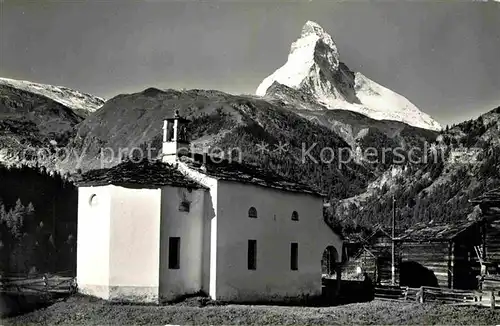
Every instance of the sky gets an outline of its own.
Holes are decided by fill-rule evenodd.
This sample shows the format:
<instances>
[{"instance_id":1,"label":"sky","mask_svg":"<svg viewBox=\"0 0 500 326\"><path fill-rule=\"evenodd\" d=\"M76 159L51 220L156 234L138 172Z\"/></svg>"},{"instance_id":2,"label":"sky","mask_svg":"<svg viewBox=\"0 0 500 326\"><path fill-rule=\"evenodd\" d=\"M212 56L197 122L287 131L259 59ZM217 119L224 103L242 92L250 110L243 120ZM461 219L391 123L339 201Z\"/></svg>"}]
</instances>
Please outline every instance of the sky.
<instances>
[{"instance_id":1,"label":"sky","mask_svg":"<svg viewBox=\"0 0 500 326\"><path fill-rule=\"evenodd\" d=\"M403 95L443 125L470 119L500 105L500 3L491 1L486 3L455 1L426 2L422 1L348 1L288 0L252 1L248 0L202 1L156 1L80 0L52 2L40 0L0 0L0 76L65 86L107 98L123 93L137 92L149 87L168 88L196 88L217 89L232 93L253 93L263 79L285 63L292 42L298 38L303 25L308 19L317 22L332 36L337 45L341 60L354 70Z\"/></svg>"}]
</instances>

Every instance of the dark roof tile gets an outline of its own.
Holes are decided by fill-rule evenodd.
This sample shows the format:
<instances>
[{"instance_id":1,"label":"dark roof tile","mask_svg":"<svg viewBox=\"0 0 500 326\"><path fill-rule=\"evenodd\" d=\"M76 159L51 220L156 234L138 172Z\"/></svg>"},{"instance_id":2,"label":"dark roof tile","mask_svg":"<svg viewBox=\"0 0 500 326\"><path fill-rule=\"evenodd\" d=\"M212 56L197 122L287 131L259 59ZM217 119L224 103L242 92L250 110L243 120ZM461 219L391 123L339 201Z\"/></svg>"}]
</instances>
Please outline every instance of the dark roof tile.
<instances>
[{"instance_id":1,"label":"dark roof tile","mask_svg":"<svg viewBox=\"0 0 500 326\"><path fill-rule=\"evenodd\" d=\"M180 161L184 163L190 168L211 177L219 180L230 181L253 184L260 186L286 191L311 194L317 196L324 197L326 196L314 187L290 180L280 175L273 171L263 169L256 165L247 163L241 163L199 153L186 153L180 156Z\"/></svg>"},{"instance_id":2,"label":"dark roof tile","mask_svg":"<svg viewBox=\"0 0 500 326\"><path fill-rule=\"evenodd\" d=\"M463 221L451 223L441 223L437 224L431 223L418 223L406 230L397 240L400 240L404 242L422 242L445 241L451 240L478 222L474 220L466 220L468 221Z\"/></svg>"},{"instance_id":3,"label":"dark roof tile","mask_svg":"<svg viewBox=\"0 0 500 326\"><path fill-rule=\"evenodd\" d=\"M154 188L167 185L183 187L200 188L207 188L186 176L172 165L158 161L150 162L146 160L138 163L130 161L123 162L109 169L92 170L76 178L75 183L79 186L91 186L118 185L127 187ZM320 191L310 186L297 182L292 181L272 171L262 169L256 165L245 163L240 163L198 153L186 153L180 156L180 161L186 164L189 168L219 180L239 182L287 191L309 194L324 197Z\"/></svg>"},{"instance_id":4,"label":"dark roof tile","mask_svg":"<svg viewBox=\"0 0 500 326\"><path fill-rule=\"evenodd\" d=\"M171 186L191 188L206 188L183 174L171 165L157 161L152 162L145 160L138 163L130 161L126 161L108 169L91 170L76 178L75 183L79 186L97 186L114 185L135 188L156 188L167 185Z\"/></svg>"}]
</instances>

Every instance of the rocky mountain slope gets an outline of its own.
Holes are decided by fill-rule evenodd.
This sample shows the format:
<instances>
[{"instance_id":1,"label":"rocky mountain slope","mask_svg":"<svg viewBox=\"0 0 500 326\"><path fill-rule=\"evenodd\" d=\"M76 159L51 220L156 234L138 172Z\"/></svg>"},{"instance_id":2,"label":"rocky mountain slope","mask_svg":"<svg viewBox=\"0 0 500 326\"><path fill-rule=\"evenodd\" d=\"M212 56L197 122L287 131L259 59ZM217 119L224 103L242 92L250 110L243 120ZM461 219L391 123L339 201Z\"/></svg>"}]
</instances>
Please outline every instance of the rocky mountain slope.
<instances>
[{"instance_id":1,"label":"rocky mountain slope","mask_svg":"<svg viewBox=\"0 0 500 326\"><path fill-rule=\"evenodd\" d=\"M46 148L48 152L65 146L72 134L74 126L84 119L70 108L48 97L23 89L0 83L0 162L16 164L24 161L37 150Z\"/></svg>"},{"instance_id":2,"label":"rocky mountain slope","mask_svg":"<svg viewBox=\"0 0 500 326\"><path fill-rule=\"evenodd\" d=\"M355 157L344 166L334 163L335 167L306 165L300 166L303 153L302 146L314 146L315 158L318 159L321 148L348 149L347 154L356 155L352 149L379 146L409 146L414 138L421 142L435 138L436 133L411 127L399 122L374 120L363 115L342 110L320 112L302 109L301 102L287 103L274 98L264 99L257 96L236 96L217 91L203 90L175 91L150 88L138 93L119 95L107 102L101 109L90 114L84 119L72 109L46 96L13 86L24 83L12 81L7 85L0 85L1 114L0 119L2 148L0 158L4 163L13 164L41 165L62 173L92 169L115 164L133 149L154 142L157 150L161 147L160 140L162 118L172 116L176 108L194 120L190 127L192 131L191 135L196 145L208 147L221 146L226 149L237 147L243 148L245 159L267 165L295 178L310 181L308 174L316 174L315 183L336 198L342 198L361 192L368 181L374 178L374 169L383 170L390 161L383 164L367 164L362 157ZM286 143L290 152L283 156L273 150ZM257 153L259 143L266 145L266 152ZM43 153L34 157L25 154L41 149ZM353 171L364 171L356 176ZM329 177L321 178L322 173L326 173ZM315 137L319 137L321 143L317 144Z\"/></svg>"},{"instance_id":3,"label":"rocky mountain slope","mask_svg":"<svg viewBox=\"0 0 500 326\"><path fill-rule=\"evenodd\" d=\"M149 88L142 92L120 95L111 99L99 110L77 126L75 136L69 145L82 155L85 169L114 165L124 156L129 155L145 157L149 152L154 158L161 147L162 120L174 114L175 110L179 110L180 114L192 120L188 127L188 132L194 145L200 150L205 149L210 151L217 147L225 151L226 159L229 155L236 159L240 151L245 162L260 164L295 180L315 184L333 197L340 198L359 193L373 176L370 169L353 161L341 165L337 156L328 164L317 164L310 160L302 161L302 146L318 145L310 152L312 156L319 159L321 148L349 148L348 144L332 130L302 118L290 109L260 98L251 96L236 96L217 91L203 90L178 91Z\"/></svg>"},{"instance_id":4,"label":"rocky mountain slope","mask_svg":"<svg viewBox=\"0 0 500 326\"><path fill-rule=\"evenodd\" d=\"M210 90L195 90L181 91L150 88L138 93L118 95L84 119L69 108L47 97L4 84L0 88L2 111L0 118L2 149L0 158L5 162L44 166L62 173L112 166L124 157L141 152L144 156L152 145L151 152L156 155L161 147L161 121L178 110L193 120L189 132L196 146L208 148L220 147L227 150L239 147L245 160L271 168L299 181L312 182L334 198L345 198L363 192L367 184L390 166L392 158L374 163L367 162L355 150L371 147L406 148L417 146L435 139L437 132L412 127L400 122L375 120L355 112L343 110L309 110L303 108L301 99L287 103L275 98L263 98L256 96L237 96ZM326 163L316 163L312 160L321 161L321 151L332 148L333 158L326 157ZM44 150L43 156L25 157L26 148ZM340 154L353 156L339 165ZM311 152L313 160L303 154L311 146L315 147Z\"/></svg>"},{"instance_id":5,"label":"rocky mountain slope","mask_svg":"<svg viewBox=\"0 0 500 326\"><path fill-rule=\"evenodd\" d=\"M75 111L79 115L84 117L100 108L104 103L104 99L88 94L83 93L66 87L43 84L27 81L4 78L0 78L0 87L4 88L8 87L45 97L61 104Z\"/></svg>"},{"instance_id":6,"label":"rocky mountain slope","mask_svg":"<svg viewBox=\"0 0 500 326\"><path fill-rule=\"evenodd\" d=\"M181 91L150 88L138 93L118 95L106 102L104 106L84 119L69 108L44 96L3 85L0 89L0 138L4 162L7 151L14 162L20 162L16 154L28 147L49 149L51 156L48 161L34 162L25 157L23 163L39 164L61 172L72 172L114 165L122 158L139 155L156 157L161 146L161 127L163 118L171 116L176 110L192 120L188 132L196 147L212 149L219 148L235 159L241 149L243 160L271 169L292 179L317 186L327 193L332 206L329 212L332 224L342 224L347 233L352 228L389 222L392 196L397 199L398 223L405 226L420 221L447 221L463 219L474 213L468 199L500 184L500 108L440 132L417 128L398 121L376 120L350 110L311 110L302 106L304 99L286 102L275 97L239 96L208 90L193 90ZM419 149L423 152L419 162L395 163L392 157L372 163L357 154L357 149L402 149L406 156L413 149ZM347 149L353 159L340 156L321 162L322 148ZM59 149L70 150L73 157L62 160L56 155ZM316 144L310 155L320 162L304 158L304 149ZM283 86L273 85L286 90Z\"/></svg>"},{"instance_id":7,"label":"rocky mountain slope","mask_svg":"<svg viewBox=\"0 0 500 326\"><path fill-rule=\"evenodd\" d=\"M293 43L286 63L272 74L263 80L256 90L256 95L278 98L285 102L296 102L297 96L302 100L302 108L312 110L347 110L357 112L376 120L396 120L420 128L434 130L440 130L441 126L427 114L421 111L406 98L369 79L361 73L351 71L340 59L337 47L332 38L316 23L309 21L303 27L300 38Z\"/></svg>"},{"instance_id":8,"label":"rocky mountain slope","mask_svg":"<svg viewBox=\"0 0 500 326\"><path fill-rule=\"evenodd\" d=\"M373 182L369 184L365 192L353 197L336 202L331 211L331 218L349 228L366 227L381 223L390 226L393 195L396 200L398 226L404 228L418 222L443 222L461 220L476 217L477 212L468 200L500 185L500 107L484 114L477 119L463 122L442 132L427 153L427 160L410 164L394 166L383 173Z\"/></svg>"}]
</instances>

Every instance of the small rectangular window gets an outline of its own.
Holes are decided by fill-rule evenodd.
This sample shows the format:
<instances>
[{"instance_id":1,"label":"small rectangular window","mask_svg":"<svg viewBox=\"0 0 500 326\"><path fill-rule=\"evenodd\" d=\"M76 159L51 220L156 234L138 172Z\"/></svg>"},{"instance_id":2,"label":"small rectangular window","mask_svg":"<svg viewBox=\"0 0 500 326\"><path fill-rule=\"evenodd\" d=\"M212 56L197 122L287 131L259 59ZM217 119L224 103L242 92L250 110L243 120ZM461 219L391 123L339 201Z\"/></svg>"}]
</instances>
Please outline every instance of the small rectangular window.
<instances>
[{"instance_id":1,"label":"small rectangular window","mask_svg":"<svg viewBox=\"0 0 500 326\"><path fill-rule=\"evenodd\" d=\"M190 203L186 201L182 201L179 206L179 211L184 212L189 212L190 210Z\"/></svg>"},{"instance_id":2,"label":"small rectangular window","mask_svg":"<svg viewBox=\"0 0 500 326\"><path fill-rule=\"evenodd\" d=\"M257 250L257 241L255 240L248 240L248 269L251 270L256 270Z\"/></svg>"},{"instance_id":3,"label":"small rectangular window","mask_svg":"<svg viewBox=\"0 0 500 326\"><path fill-rule=\"evenodd\" d=\"M180 237L170 237L169 240L169 269L179 269L180 267Z\"/></svg>"},{"instance_id":4,"label":"small rectangular window","mask_svg":"<svg viewBox=\"0 0 500 326\"><path fill-rule=\"evenodd\" d=\"M291 255L290 266L291 270L298 270L298 243L291 243Z\"/></svg>"}]
</instances>

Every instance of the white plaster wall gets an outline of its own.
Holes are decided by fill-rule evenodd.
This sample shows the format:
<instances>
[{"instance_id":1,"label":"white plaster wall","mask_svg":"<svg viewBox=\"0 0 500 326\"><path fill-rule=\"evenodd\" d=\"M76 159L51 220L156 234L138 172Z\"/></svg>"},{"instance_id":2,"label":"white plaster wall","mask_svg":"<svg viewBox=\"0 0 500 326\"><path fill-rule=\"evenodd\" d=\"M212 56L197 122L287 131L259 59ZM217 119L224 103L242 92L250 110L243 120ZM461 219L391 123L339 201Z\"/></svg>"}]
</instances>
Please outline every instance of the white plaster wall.
<instances>
[{"instance_id":1,"label":"white plaster wall","mask_svg":"<svg viewBox=\"0 0 500 326\"><path fill-rule=\"evenodd\" d=\"M281 300L285 298L295 298L305 295L321 295L321 260L323 252L328 245L333 245L341 254L342 240L326 224L323 219L323 200L319 197L282 191L239 183L218 181L217 240L217 283L216 298L230 301ZM249 239L257 240L257 270L247 270L247 248ZM290 247L292 242L298 242L298 271L290 270ZM252 205L258 210L258 218L248 218L248 210ZM291 215L295 209L299 214L299 221L291 221Z\"/></svg>"},{"instance_id":2,"label":"white plaster wall","mask_svg":"<svg viewBox=\"0 0 500 326\"><path fill-rule=\"evenodd\" d=\"M168 187L163 187L162 191L160 247L161 247L160 258L160 295L163 299L170 300L175 298L180 295L196 293L202 290L203 276L203 243L204 221L204 210L205 190L194 190L190 191L186 188ZM168 265L169 259L169 237L180 237L180 269L169 269ZM184 200L191 203L189 212L179 211L179 205Z\"/></svg>"},{"instance_id":3,"label":"white plaster wall","mask_svg":"<svg viewBox=\"0 0 500 326\"><path fill-rule=\"evenodd\" d=\"M172 164L176 162L178 158L178 154L185 152L189 152L190 148L190 146L186 143L174 141L169 141L171 142L163 142L162 147L162 161L167 163L171 163Z\"/></svg>"},{"instance_id":4,"label":"white plaster wall","mask_svg":"<svg viewBox=\"0 0 500 326\"><path fill-rule=\"evenodd\" d=\"M211 258L216 257L216 251L215 240L214 241L214 246L212 246L212 240L217 238L216 230L216 196L217 188L215 187L209 191L205 191L204 210L203 249L202 256L203 254L202 263L202 291L207 294L209 294L215 299L216 283L216 276L215 272L216 264L216 260ZM213 267L214 273L210 272ZM212 247L214 252L212 254Z\"/></svg>"},{"instance_id":5,"label":"white plaster wall","mask_svg":"<svg viewBox=\"0 0 500 326\"><path fill-rule=\"evenodd\" d=\"M174 162L178 169L186 175L209 189L205 194L204 226L203 239L203 256L202 289L204 292L209 294L212 299L217 299L217 275L216 271L217 267L217 225L218 221L217 217L218 197L218 182L217 180L197 171L192 170L188 166L181 162Z\"/></svg>"},{"instance_id":6,"label":"white plaster wall","mask_svg":"<svg viewBox=\"0 0 500 326\"><path fill-rule=\"evenodd\" d=\"M109 274L110 292L110 298L114 299L157 302L159 298L160 243L161 189L133 189L114 186L110 186L111 204L111 222L109 263L110 267Z\"/></svg>"},{"instance_id":7,"label":"white plaster wall","mask_svg":"<svg viewBox=\"0 0 500 326\"><path fill-rule=\"evenodd\" d=\"M77 250L77 280L79 291L83 293L107 299L109 298L109 258L110 228L110 187L80 187L78 197ZM93 206L90 205L90 197L95 194L97 197L97 205Z\"/></svg>"}]
</instances>

